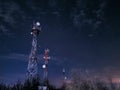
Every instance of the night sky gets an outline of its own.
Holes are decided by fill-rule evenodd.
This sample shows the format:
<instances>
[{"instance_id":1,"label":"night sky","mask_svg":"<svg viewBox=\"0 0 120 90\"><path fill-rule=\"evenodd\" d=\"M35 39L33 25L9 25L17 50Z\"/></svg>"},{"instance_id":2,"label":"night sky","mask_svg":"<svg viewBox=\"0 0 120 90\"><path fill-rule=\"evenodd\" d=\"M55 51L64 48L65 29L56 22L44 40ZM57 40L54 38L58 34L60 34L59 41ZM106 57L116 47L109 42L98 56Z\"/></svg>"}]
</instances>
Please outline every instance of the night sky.
<instances>
[{"instance_id":1,"label":"night sky","mask_svg":"<svg viewBox=\"0 0 120 90\"><path fill-rule=\"evenodd\" d=\"M94 70L98 72L105 72L109 71L112 76L120 77L120 9L119 0L0 0L0 80L8 83L12 83L18 79L23 80L25 77L27 70L27 66L31 49L32 36L31 36L30 32L34 21L40 21L42 29L41 33L38 37L38 53L39 57L38 61L39 73L40 77L43 78L43 72L42 68L44 51L46 48L50 48L50 53L51 59L49 62L49 77L52 82L61 81L62 75L62 68L66 68L66 73L69 79L71 70L75 69Z\"/></svg>"}]
</instances>

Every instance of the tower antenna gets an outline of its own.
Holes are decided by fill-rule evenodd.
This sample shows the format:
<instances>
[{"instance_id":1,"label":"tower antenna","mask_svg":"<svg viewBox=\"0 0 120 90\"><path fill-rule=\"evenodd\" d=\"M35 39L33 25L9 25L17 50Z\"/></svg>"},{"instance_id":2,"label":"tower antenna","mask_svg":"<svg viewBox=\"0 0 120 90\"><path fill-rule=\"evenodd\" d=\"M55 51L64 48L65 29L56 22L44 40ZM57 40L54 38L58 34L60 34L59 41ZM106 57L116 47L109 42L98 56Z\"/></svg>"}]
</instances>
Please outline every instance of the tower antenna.
<instances>
[{"instance_id":1,"label":"tower antenna","mask_svg":"<svg viewBox=\"0 0 120 90\"><path fill-rule=\"evenodd\" d=\"M38 70L37 61L38 58L37 55L38 57L37 52L37 37L41 31L41 27L40 22L35 22L37 23L33 23L33 26L31 31L32 39L32 46L31 51L29 57L28 65L27 70L27 76L29 79L36 78L38 74Z\"/></svg>"},{"instance_id":2,"label":"tower antenna","mask_svg":"<svg viewBox=\"0 0 120 90\"><path fill-rule=\"evenodd\" d=\"M49 53L49 49L45 49L45 54L43 58L44 58L44 62L43 66L44 72L44 80L43 84L46 85L48 84L48 62L50 59Z\"/></svg>"}]
</instances>

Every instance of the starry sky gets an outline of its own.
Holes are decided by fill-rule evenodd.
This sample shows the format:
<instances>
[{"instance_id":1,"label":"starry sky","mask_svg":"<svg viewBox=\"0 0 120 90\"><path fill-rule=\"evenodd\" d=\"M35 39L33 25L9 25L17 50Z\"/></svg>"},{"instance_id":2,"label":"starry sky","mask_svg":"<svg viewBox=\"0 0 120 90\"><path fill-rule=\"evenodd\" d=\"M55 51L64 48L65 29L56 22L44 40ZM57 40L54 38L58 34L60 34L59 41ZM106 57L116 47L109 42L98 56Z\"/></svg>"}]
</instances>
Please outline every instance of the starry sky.
<instances>
[{"instance_id":1,"label":"starry sky","mask_svg":"<svg viewBox=\"0 0 120 90\"><path fill-rule=\"evenodd\" d=\"M25 76L27 70L27 66L29 58L28 59L31 49L31 45L32 37L30 33L32 27L33 21L40 21L42 29L41 33L38 37L38 53L39 57L38 59L39 75L43 78L43 72L42 68L44 51L46 48L50 48L50 53L51 59L49 62L49 77L52 82L60 81L62 76L62 68L65 68L68 78L72 69L81 69L94 70L98 72L100 71L105 72L109 71L112 76L116 76L120 77L120 19L120 9L119 1L115 0L0 0L0 80L9 83L11 83L19 79L23 79Z\"/></svg>"}]
</instances>

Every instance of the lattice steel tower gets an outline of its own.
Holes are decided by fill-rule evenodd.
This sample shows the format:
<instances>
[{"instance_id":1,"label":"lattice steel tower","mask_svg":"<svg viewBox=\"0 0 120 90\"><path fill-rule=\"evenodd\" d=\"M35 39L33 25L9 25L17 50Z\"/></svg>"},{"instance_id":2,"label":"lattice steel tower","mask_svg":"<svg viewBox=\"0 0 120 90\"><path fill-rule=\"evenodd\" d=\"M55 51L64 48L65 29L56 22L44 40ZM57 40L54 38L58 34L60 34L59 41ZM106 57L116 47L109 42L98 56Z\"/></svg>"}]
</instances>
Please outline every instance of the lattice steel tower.
<instances>
[{"instance_id":1,"label":"lattice steel tower","mask_svg":"<svg viewBox=\"0 0 120 90\"><path fill-rule=\"evenodd\" d=\"M44 58L44 62L43 66L44 72L44 84L47 85L48 83L48 62L50 58L49 55L49 49L46 49L45 52L45 54L43 58Z\"/></svg>"},{"instance_id":2,"label":"lattice steel tower","mask_svg":"<svg viewBox=\"0 0 120 90\"><path fill-rule=\"evenodd\" d=\"M41 30L41 27L39 22L35 22L37 23L33 23L33 28L32 26L31 34L33 38L32 41L32 45L31 52L29 56L29 60L27 70L27 77L30 79L35 78L37 76L38 72L37 59L38 58L37 55L37 37L39 34Z\"/></svg>"}]
</instances>

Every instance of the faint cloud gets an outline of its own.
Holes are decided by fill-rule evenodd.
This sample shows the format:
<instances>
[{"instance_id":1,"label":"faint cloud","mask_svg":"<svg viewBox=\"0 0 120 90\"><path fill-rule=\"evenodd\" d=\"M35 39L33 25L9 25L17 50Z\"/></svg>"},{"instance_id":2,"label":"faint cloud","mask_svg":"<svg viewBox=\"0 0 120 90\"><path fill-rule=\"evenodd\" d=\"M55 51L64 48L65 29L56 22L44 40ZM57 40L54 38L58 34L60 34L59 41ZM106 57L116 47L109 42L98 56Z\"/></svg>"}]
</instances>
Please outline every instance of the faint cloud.
<instances>
[{"instance_id":1,"label":"faint cloud","mask_svg":"<svg viewBox=\"0 0 120 90\"><path fill-rule=\"evenodd\" d=\"M64 57L51 56L51 62L55 63L56 65L60 65L67 61L68 59Z\"/></svg>"},{"instance_id":2,"label":"faint cloud","mask_svg":"<svg viewBox=\"0 0 120 90\"><path fill-rule=\"evenodd\" d=\"M60 15L61 14L57 11L55 11L51 13L59 17Z\"/></svg>"},{"instance_id":3,"label":"faint cloud","mask_svg":"<svg viewBox=\"0 0 120 90\"><path fill-rule=\"evenodd\" d=\"M10 36L14 34L10 32L4 25L0 25L0 33L1 31L0 35L5 34L3 35Z\"/></svg>"},{"instance_id":4,"label":"faint cloud","mask_svg":"<svg viewBox=\"0 0 120 90\"><path fill-rule=\"evenodd\" d=\"M80 30L80 31L85 30L87 31L88 29L85 27L89 27L89 32L92 33L96 34L95 33L97 30L99 33L100 29L99 28L101 27L105 21L105 16L104 18L105 10L104 12L106 5L106 0L97 1L97 3L92 3L94 4L90 6L88 3L90 1L78 0L76 1L77 5L77 6L73 8L70 14L72 15L70 15L73 22L73 25ZM104 26L102 26L102 27L106 27ZM96 7L98 8L95 8Z\"/></svg>"},{"instance_id":5,"label":"faint cloud","mask_svg":"<svg viewBox=\"0 0 120 90\"><path fill-rule=\"evenodd\" d=\"M13 17L13 15L12 17L13 12L18 11L20 12L21 11L19 5L14 2L9 2L7 3L3 3L3 7L5 8L4 12L6 13L1 13L0 16L3 17L4 21L10 24L10 25L14 25L16 22ZM0 10L3 11L3 9Z\"/></svg>"},{"instance_id":6,"label":"faint cloud","mask_svg":"<svg viewBox=\"0 0 120 90\"><path fill-rule=\"evenodd\" d=\"M93 34L89 34L88 37L93 37L95 35Z\"/></svg>"},{"instance_id":7,"label":"faint cloud","mask_svg":"<svg viewBox=\"0 0 120 90\"><path fill-rule=\"evenodd\" d=\"M56 0L49 0L48 3L50 7L55 7L57 4Z\"/></svg>"},{"instance_id":8,"label":"faint cloud","mask_svg":"<svg viewBox=\"0 0 120 90\"><path fill-rule=\"evenodd\" d=\"M5 59L20 60L23 61L28 61L28 55L24 54L14 53L10 53L12 54L3 55L5 56L0 56L0 58Z\"/></svg>"},{"instance_id":9,"label":"faint cloud","mask_svg":"<svg viewBox=\"0 0 120 90\"><path fill-rule=\"evenodd\" d=\"M6 59L9 60L7 59L13 60L26 61L27 63L29 59L29 55L25 54L15 53L11 53L6 55L0 56L0 58L5 59ZM55 64L58 65L62 64L63 63L68 59L66 58L65 58L54 56L50 56L50 61L49 59L50 62ZM43 63L44 61L44 57L43 59L44 55L40 54L42 55L38 55L38 61L39 63Z\"/></svg>"},{"instance_id":10,"label":"faint cloud","mask_svg":"<svg viewBox=\"0 0 120 90\"><path fill-rule=\"evenodd\" d=\"M5 59L11 59L24 61L28 61L29 59L29 55L25 54L15 53L11 53L6 55L0 56L0 58ZM50 56L50 62L56 63L57 64L61 64L67 60L67 58L65 58L54 56ZM44 55L40 54L42 55L38 55L38 61L42 61L40 60L44 61L44 57L43 59Z\"/></svg>"},{"instance_id":11,"label":"faint cloud","mask_svg":"<svg viewBox=\"0 0 120 90\"><path fill-rule=\"evenodd\" d=\"M0 32L3 32L1 34L8 36L12 36L14 34L10 31L9 27L15 28L14 27L14 26L16 23L16 21L14 17L13 18L13 14L16 12L19 12L19 14L23 13L23 12L18 4L12 1L8 2L2 3L2 8L0 8L0 16L2 19L2 21L0 27Z\"/></svg>"}]
</instances>

